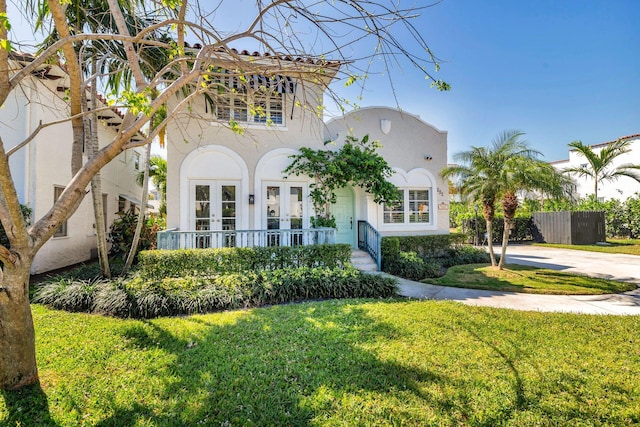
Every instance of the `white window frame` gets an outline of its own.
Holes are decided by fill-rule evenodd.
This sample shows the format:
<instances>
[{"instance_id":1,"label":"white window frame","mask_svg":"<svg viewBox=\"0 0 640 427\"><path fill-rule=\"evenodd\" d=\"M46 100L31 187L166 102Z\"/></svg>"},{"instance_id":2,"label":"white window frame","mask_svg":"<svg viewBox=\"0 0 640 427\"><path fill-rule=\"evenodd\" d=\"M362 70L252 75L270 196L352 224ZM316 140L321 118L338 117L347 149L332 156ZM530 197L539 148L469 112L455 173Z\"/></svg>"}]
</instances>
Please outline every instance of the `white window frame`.
<instances>
[{"instance_id":1,"label":"white window frame","mask_svg":"<svg viewBox=\"0 0 640 427\"><path fill-rule=\"evenodd\" d=\"M62 222L55 232L52 238L64 238L68 237L68 220L64 220L66 221ZM63 186L54 185L54 190L53 194L54 198L54 204L58 199L66 187Z\"/></svg>"},{"instance_id":2,"label":"white window frame","mask_svg":"<svg viewBox=\"0 0 640 427\"><path fill-rule=\"evenodd\" d=\"M134 150L133 166L135 171L139 171L140 169L141 154L135 151Z\"/></svg>"},{"instance_id":3,"label":"white window frame","mask_svg":"<svg viewBox=\"0 0 640 427\"><path fill-rule=\"evenodd\" d=\"M402 201L403 207L402 211L403 215L403 222L385 222L385 214L390 212L384 203L379 206L379 229L384 230L415 229L426 229L430 230L436 227L434 215L433 187L420 187L408 186L398 188L402 193ZM428 222L410 222L411 218L410 201L410 191L428 191ZM400 211L391 211L395 213Z\"/></svg>"},{"instance_id":4,"label":"white window frame","mask_svg":"<svg viewBox=\"0 0 640 427\"><path fill-rule=\"evenodd\" d=\"M281 127L285 127L285 110L286 112L285 94L277 91L263 90L259 88L255 90L248 90L244 87L228 89L222 81L217 83L220 87L213 99L215 105L214 114L217 119L223 121L234 120L242 124L268 126ZM259 103L263 103L264 115L257 112L255 106ZM281 108L275 112L273 107L279 102Z\"/></svg>"}]
</instances>

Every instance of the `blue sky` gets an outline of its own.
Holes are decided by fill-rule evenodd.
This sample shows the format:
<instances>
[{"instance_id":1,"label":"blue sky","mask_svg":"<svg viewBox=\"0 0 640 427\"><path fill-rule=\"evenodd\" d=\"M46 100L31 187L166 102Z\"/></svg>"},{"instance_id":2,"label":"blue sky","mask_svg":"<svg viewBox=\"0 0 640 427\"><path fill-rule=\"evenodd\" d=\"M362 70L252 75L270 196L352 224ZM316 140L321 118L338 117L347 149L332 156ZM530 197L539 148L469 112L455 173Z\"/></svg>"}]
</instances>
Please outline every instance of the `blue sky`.
<instances>
[{"instance_id":1,"label":"blue sky","mask_svg":"<svg viewBox=\"0 0 640 427\"><path fill-rule=\"evenodd\" d=\"M546 161L568 158L567 143L579 139L588 144L605 142L640 131L640 2L633 0L570 0L504 1L446 0L427 11L419 20L419 26L432 48L443 61L438 77L447 80L453 88L450 92L440 93L421 83L419 73L406 71L396 77L398 103L404 110L420 115L425 121L449 132L449 155L472 146L488 145L498 133L505 129L519 129L525 131L530 144L543 153ZM362 105L384 104L389 95L380 97L373 91L365 97Z\"/></svg>"},{"instance_id":2,"label":"blue sky","mask_svg":"<svg viewBox=\"0 0 640 427\"><path fill-rule=\"evenodd\" d=\"M602 143L626 135L640 133L640 1L630 0L544 0L530 1L508 0L445 0L429 9L416 21L416 25L442 62L442 70L436 75L452 85L451 92L438 92L430 87L419 71L407 66L391 70L398 104L402 109L449 133L449 156L468 147L488 145L502 129L524 130L531 145L543 153L547 162L568 157L567 144L577 138L588 144ZM357 102L362 106L379 105L396 106L386 76L371 76L362 100ZM24 32L25 25L9 10L19 40L33 36ZM357 93L337 82L333 88L354 101ZM225 24L237 29L241 23L230 23L227 18ZM401 3L423 5L421 1Z\"/></svg>"}]
</instances>

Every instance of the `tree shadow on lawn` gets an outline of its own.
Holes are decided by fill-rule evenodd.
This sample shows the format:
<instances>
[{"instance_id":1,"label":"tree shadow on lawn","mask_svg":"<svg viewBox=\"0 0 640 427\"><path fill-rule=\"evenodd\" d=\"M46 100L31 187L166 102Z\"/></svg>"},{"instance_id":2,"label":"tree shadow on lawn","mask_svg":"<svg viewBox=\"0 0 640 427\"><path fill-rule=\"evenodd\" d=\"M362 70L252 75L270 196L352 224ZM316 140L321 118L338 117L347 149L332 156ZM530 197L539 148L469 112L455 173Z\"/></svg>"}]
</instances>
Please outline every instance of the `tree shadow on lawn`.
<instances>
[{"instance_id":1,"label":"tree shadow on lawn","mask_svg":"<svg viewBox=\"0 0 640 427\"><path fill-rule=\"evenodd\" d=\"M479 310L478 315L471 318L459 319L457 323L459 328L465 330L472 338L470 345L486 346L501 362L498 366L507 368L504 373L499 369L494 370L496 377L504 376L511 386L513 398L505 399L505 404L495 413L487 412L487 416L481 425L488 426L501 425L510 420L515 420L528 413L535 414L536 424L567 425L587 423L594 423L598 425L636 425L640 420L640 416L625 414L625 407L635 400L633 385L622 385L611 379L593 379L597 375L607 376L607 371L592 362L578 359L564 360L548 360L547 348L537 346L535 339L529 341L527 334L509 334L508 318L497 319L489 313ZM529 327L534 329L545 326L545 313L540 313L539 320L533 320ZM561 339L570 349L573 335L569 327ZM616 403L617 407L610 413L606 404L593 404L604 398ZM594 374L584 370L583 363L594 366ZM600 389L603 381L607 389ZM504 311L507 315L511 310ZM598 392L604 393L599 397Z\"/></svg>"},{"instance_id":2,"label":"tree shadow on lawn","mask_svg":"<svg viewBox=\"0 0 640 427\"><path fill-rule=\"evenodd\" d=\"M35 384L16 391L1 390L1 393L4 399L8 414L4 419L0 419L1 425L22 426L55 426L59 425L50 417L48 400L46 395L39 384Z\"/></svg>"},{"instance_id":3,"label":"tree shadow on lawn","mask_svg":"<svg viewBox=\"0 0 640 427\"><path fill-rule=\"evenodd\" d=\"M401 333L391 326L371 317L364 309L341 302L328 305L300 304L297 309L278 307L245 312L234 323L220 324L204 316L192 316L182 320L191 323L196 332L182 337L174 336L166 321L148 321L125 328L120 331L131 347L145 349L154 347L175 355L175 363L168 367L161 389L154 391L163 402L173 402L163 408L161 414L140 402L117 408L111 416L97 425L103 426L135 424L143 419L155 425L305 425L337 415L343 424L357 422L357 417L368 413L372 420L381 419L419 422L427 407L434 414L450 411L467 412L455 396L424 394L424 384L446 384L450 379L433 371L388 360L382 360L366 348L388 340L393 340ZM403 396L420 401L418 408L403 404ZM351 404L357 415L350 413Z\"/></svg>"}]
</instances>

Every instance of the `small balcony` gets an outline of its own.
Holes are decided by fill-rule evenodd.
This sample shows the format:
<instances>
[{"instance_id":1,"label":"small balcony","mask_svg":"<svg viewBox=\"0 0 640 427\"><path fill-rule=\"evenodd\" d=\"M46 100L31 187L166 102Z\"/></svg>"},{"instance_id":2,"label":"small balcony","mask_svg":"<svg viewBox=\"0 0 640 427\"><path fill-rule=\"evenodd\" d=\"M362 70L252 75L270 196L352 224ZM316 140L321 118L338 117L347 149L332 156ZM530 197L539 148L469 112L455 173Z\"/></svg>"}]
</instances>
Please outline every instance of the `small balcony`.
<instances>
[{"instance_id":1,"label":"small balcony","mask_svg":"<svg viewBox=\"0 0 640 427\"><path fill-rule=\"evenodd\" d=\"M170 250L183 249L238 247L298 246L303 245L328 244L335 244L336 234L336 228L312 228L310 229L281 229L259 230L235 230L213 231L181 231L177 229L171 229L159 232L157 238L157 248Z\"/></svg>"}]
</instances>

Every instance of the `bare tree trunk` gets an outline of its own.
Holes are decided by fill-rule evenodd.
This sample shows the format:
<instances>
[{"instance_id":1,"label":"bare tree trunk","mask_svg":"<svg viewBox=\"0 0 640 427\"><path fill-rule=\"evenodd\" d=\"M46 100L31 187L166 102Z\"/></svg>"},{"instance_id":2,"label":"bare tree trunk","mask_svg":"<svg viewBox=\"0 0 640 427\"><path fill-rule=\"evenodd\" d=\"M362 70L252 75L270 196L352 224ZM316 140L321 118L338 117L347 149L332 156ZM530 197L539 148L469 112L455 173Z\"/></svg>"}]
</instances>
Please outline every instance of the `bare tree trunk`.
<instances>
[{"instance_id":1,"label":"bare tree trunk","mask_svg":"<svg viewBox=\"0 0 640 427\"><path fill-rule=\"evenodd\" d=\"M0 389L13 390L39 382L35 354L35 335L28 293L31 258L25 257L18 260L16 264L9 266L5 263L0 289Z\"/></svg>"},{"instance_id":2,"label":"bare tree trunk","mask_svg":"<svg viewBox=\"0 0 640 427\"><path fill-rule=\"evenodd\" d=\"M506 253L509 237L511 224L511 220L505 216L504 221L504 227L502 239L501 255L498 266L498 269L502 270L504 267Z\"/></svg>"},{"instance_id":3,"label":"bare tree trunk","mask_svg":"<svg viewBox=\"0 0 640 427\"><path fill-rule=\"evenodd\" d=\"M136 255L142 229L145 218L146 208L148 201L148 191L149 175L151 151L151 143L146 144L145 157L145 166L143 178L143 184L140 210L133 239L129 253L126 260L122 275L126 274L131 267L135 256Z\"/></svg>"},{"instance_id":4,"label":"bare tree trunk","mask_svg":"<svg viewBox=\"0 0 640 427\"><path fill-rule=\"evenodd\" d=\"M497 264L494 252L493 244L492 239L492 221L488 219L485 218L486 223L487 235L488 249L491 261L492 266L496 266Z\"/></svg>"},{"instance_id":5,"label":"bare tree trunk","mask_svg":"<svg viewBox=\"0 0 640 427\"><path fill-rule=\"evenodd\" d=\"M110 279L111 274L108 256L106 234L106 220L104 214L104 207L102 194L101 175L99 171L91 180L91 189L94 213L94 218L96 230L98 255L101 272L103 277ZM91 112L89 123L90 127L89 138L85 135L85 139L89 148L89 157L92 158L99 148L97 122L97 90L95 82L91 88ZM93 72L96 73L95 58L93 60Z\"/></svg>"}]
</instances>

